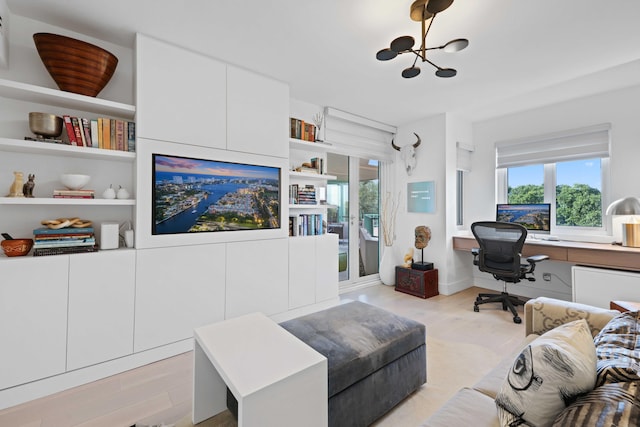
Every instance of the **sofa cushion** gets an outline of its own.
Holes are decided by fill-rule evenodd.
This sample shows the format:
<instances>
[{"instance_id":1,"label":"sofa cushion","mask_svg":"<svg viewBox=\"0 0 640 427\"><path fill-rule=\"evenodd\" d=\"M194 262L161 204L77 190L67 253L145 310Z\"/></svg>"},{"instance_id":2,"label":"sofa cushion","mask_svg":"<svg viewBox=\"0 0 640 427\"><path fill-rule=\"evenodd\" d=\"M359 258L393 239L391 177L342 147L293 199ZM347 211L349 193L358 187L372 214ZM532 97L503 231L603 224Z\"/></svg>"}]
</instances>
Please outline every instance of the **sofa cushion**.
<instances>
[{"instance_id":1,"label":"sofa cushion","mask_svg":"<svg viewBox=\"0 0 640 427\"><path fill-rule=\"evenodd\" d=\"M281 326L323 355L328 358L328 380L329 398L402 356L425 344L425 326L418 322L394 314L357 300L281 323Z\"/></svg>"},{"instance_id":2,"label":"sofa cushion","mask_svg":"<svg viewBox=\"0 0 640 427\"><path fill-rule=\"evenodd\" d=\"M613 318L609 322L595 338L596 352L598 361L597 368L597 386L610 383L640 380L640 329L639 324L640 312L625 312Z\"/></svg>"},{"instance_id":3,"label":"sofa cushion","mask_svg":"<svg viewBox=\"0 0 640 427\"><path fill-rule=\"evenodd\" d=\"M515 426L526 424L538 426L549 425L562 410L577 396L593 389L596 377L596 358L594 342L586 320L582 319L560 326L542 335L526 347L515 360L495 400L501 425L506 426Z\"/></svg>"},{"instance_id":4,"label":"sofa cushion","mask_svg":"<svg viewBox=\"0 0 640 427\"><path fill-rule=\"evenodd\" d=\"M497 395L501 388L507 375L513 364L514 359L519 355L524 347L529 344L539 336L535 334L530 334L519 347L501 360L498 365L494 367L491 371L472 386L472 388L494 399Z\"/></svg>"},{"instance_id":5,"label":"sofa cushion","mask_svg":"<svg viewBox=\"0 0 640 427\"><path fill-rule=\"evenodd\" d=\"M607 384L596 388L586 395L582 396L560 413L553 423L553 427L563 427L567 426L580 427L636 426L640 425L640 382L627 382L621 383Z\"/></svg>"}]
</instances>

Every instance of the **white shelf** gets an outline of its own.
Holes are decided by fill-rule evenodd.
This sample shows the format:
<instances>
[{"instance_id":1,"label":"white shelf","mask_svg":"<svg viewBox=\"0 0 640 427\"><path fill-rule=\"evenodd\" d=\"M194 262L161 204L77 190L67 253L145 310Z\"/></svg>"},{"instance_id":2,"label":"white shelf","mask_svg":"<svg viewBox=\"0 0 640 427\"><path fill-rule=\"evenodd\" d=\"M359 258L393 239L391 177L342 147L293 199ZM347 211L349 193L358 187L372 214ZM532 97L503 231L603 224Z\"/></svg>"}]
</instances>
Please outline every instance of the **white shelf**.
<instances>
[{"instance_id":1,"label":"white shelf","mask_svg":"<svg viewBox=\"0 0 640 427\"><path fill-rule=\"evenodd\" d=\"M105 114L128 119L133 119L135 115L136 110L135 106L131 105L73 93L4 79L0 79L0 97L5 97L35 103L51 105L101 114Z\"/></svg>"},{"instance_id":2,"label":"white shelf","mask_svg":"<svg viewBox=\"0 0 640 427\"><path fill-rule=\"evenodd\" d=\"M295 209L299 210L304 209L317 209L321 208L324 209L329 205L316 203L317 204L289 204L289 208L290 210Z\"/></svg>"},{"instance_id":3,"label":"white shelf","mask_svg":"<svg viewBox=\"0 0 640 427\"><path fill-rule=\"evenodd\" d=\"M88 147L80 147L63 144L35 141L5 138L0 138L0 150L7 151L31 154L60 155L67 157L71 157L87 159L104 159L114 161L120 161L133 163L136 157L136 153L114 150L110 150Z\"/></svg>"},{"instance_id":4,"label":"white shelf","mask_svg":"<svg viewBox=\"0 0 640 427\"><path fill-rule=\"evenodd\" d=\"M42 198L44 197L35 198L17 197L19 198L4 197L0 197L0 205L74 205L97 206L132 206L136 203L135 199L84 199L62 198Z\"/></svg>"},{"instance_id":5,"label":"white shelf","mask_svg":"<svg viewBox=\"0 0 640 427\"><path fill-rule=\"evenodd\" d=\"M297 179L308 179L322 181L332 180L336 180L337 178L336 176L324 174L318 174L301 172L293 171L289 171L290 178Z\"/></svg>"},{"instance_id":6,"label":"white shelf","mask_svg":"<svg viewBox=\"0 0 640 427\"><path fill-rule=\"evenodd\" d=\"M290 149L302 150L306 151L319 152L329 152L334 150L333 145L329 143L319 142L312 142L293 138L289 138L289 143Z\"/></svg>"}]
</instances>

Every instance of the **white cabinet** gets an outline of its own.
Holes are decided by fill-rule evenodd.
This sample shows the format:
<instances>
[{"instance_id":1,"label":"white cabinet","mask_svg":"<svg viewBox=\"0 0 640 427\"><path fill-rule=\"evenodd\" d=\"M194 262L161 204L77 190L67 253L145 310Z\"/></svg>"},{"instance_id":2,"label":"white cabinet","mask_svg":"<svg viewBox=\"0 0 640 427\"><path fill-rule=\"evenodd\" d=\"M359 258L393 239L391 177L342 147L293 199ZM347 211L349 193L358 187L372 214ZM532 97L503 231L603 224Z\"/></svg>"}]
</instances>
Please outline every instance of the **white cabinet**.
<instances>
[{"instance_id":1,"label":"white cabinet","mask_svg":"<svg viewBox=\"0 0 640 427\"><path fill-rule=\"evenodd\" d=\"M138 352L193 337L194 328L224 319L225 301L225 244L208 244L177 247L137 250L136 263L135 328L134 337L134 351Z\"/></svg>"},{"instance_id":2,"label":"white cabinet","mask_svg":"<svg viewBox=\"0 0 640 427\"><path fill-rule=\"evenodd\" d=\"M288 158L288 146L281 141L286 141L289 130L287 119L289 111L289 90L288 85L274 80L236 67L228 66L227 83L227 114L228 142L227 149L231 150L285 158Z\"/></svg>"},{"instance_id":3,"label":"white cabinet","mask_svg":"<svg viewBox=\"0 0 640 427\"><path fill-rule=\"evenodd\" d=\"M289 239L289 309L294 309L328 300L338 296L338 239L336 234L326 234L318 236L303 236Z\"/></svg>"},{"instance_id":4,"label":"white cabinet","mask_svg":"<svg viewBox=\"0 0 640 427\"><path fill-rule=\"evenodd\" d=\"M226 65L211 58L152 38L138 33L136 41L137 60L136 67L137 133L138 137L190 144L213 148L226 148ZM243 126L247 126L247 120L253 122L255 117L245 114Z\"/></svg>"},{"instance_id":5,"label":"white cabinet","mask_svg":"<svg viewBox=\"0 0 640 427\"><path fill-rule=\"evenodd\" d=\"M54 256L41 258L25 257L15 259L0 257L0 342L2 346L0 353L0 389L2 389L64 372L66 359L67 307L68 285L68 256Z\"/></svg>"},{"instance_id":6,"label":"white cabinet","mask_svg":"<svg viewBox=\"0 0 640 427\"><path fill-rule=\"evenodd\" d=\"M338 297L338 254L339 250L338 243L338 234L325 234L316 238L316 281L315 296L316 302L319 302Z\"/></svg>"},{"instance_id":7,"label":"white cabinet","mask_svg":"<svg viewBox=\"0 0 640 427\"><path fill-rule=\"evenodd\" d=\"M289 309L297 308L315 303L316 283L317 268L316 261L316 244L317 238L314 236L302 236L302 237L289 239Z\"/></svg>"},{"instance_id":8,"label":"white cabinet","mask_svg":"<svg viewBox=\"0 0 640 427\"><path fill-rule=\"evenodd\" d=\"M79 254L69 257L69 286L67 370L72 370L124 356L133 353L134 304L135 290L135 250L114 250L88 254Z\"/></svg>"},{"instance_id":9,"label":"white cabinet","mask_svg":"<svg viewBox=\"0 0 640 427\"><path fill-rule=\"evenodd\" d=\"M268 316L285 312L288 305L288 238L261 240L250 242L236 242L227 244L227 266L226 319L254 312L261 312Z\"/></svg>"},{"instance_id":10,"label":"white cabinet","mask_svg":"<svg viewBox=\"0 0 640 427\"><path fill-rule=\"evenodd\" d=\"M572 279L573 301L602 308L609 308L609 302L613 300L640 301L640 273L606 269L575 266L572 269Z\"/></svg>"}]
</instances>

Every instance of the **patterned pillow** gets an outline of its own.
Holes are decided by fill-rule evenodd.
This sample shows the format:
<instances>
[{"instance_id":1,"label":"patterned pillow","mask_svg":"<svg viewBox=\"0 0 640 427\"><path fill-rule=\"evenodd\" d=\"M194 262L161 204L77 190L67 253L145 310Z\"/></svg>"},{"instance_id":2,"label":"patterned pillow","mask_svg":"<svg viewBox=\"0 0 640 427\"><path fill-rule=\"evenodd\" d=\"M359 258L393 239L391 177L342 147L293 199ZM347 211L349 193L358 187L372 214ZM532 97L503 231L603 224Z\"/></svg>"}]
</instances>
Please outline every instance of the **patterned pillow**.
<instances>
[{"instance_id":1,"label":"patterned pillow","mask_svg":"<svg viewBox=\"0 0 640 427\"><path fill-rule=\"evenodd\" d=\"M558 416L553 423L553 427L605 427L626 425L627 426L640 426L640 383L636 382L608 384L597 388L586 395L580 397L562 412Z\"/></svg>"},{"instance_id":2,"label":"patterned pillow","mask_svg":"<svg viewBox=\"0 0 640 427\"><path fill-rule=\"evenodd\" d=\"M579 395L593 390L596 378L596 358L594 342L586 321L582 319L560 326L544 334L529 344L516 359L495 400L501 425L512 427L522 425L542 426L550 425L559 413Z\"/></svg>"},{"instance_id":3,"label":"patterned pillow","mask_svg":"<svg viewBox=\"0 0 640 427\"><path fill-rule=\"evenodd\" d=\"M637 312L625 312L613 318L609 322L594 339L598 361L597 366L597 386L609 383L633 381L640 380L640 311Z\"/></svg>"}]
</instances>

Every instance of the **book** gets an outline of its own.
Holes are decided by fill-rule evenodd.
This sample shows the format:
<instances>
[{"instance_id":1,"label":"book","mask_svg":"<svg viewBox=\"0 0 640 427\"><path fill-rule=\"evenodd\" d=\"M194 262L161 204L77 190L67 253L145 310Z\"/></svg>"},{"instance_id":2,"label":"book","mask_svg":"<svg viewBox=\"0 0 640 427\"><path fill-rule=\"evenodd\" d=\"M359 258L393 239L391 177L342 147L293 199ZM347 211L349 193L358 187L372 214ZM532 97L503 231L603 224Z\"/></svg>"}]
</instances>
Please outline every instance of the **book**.
<instances>
[{"instance_id":1,"label":"book","mask_svg":"<svg viewBox=\"0 0 640 427\"><path fill-rule=\"evenodd\" d=\"M135 152L135 122L127 122L127 145L128 143L127 151L131 152Z\"/></svg>"},{"instance_id":2,"label":"book","mask_svg":"<svg viewBox=\"0 0 640 427\"><path fill-rule=\"evenodd\" d=\"M88 239L68 240L62 240L40 241L35 241L33 247L36 248L46 248L65 247L88 246L94 246L96 242L95 243L95 238L86 238Z\"/></svg>"},{"instance_id":3,"label":"book","mask_svg":"<svg viewBox=\"0 0 640 427\"><path fill-rule=\"evenodd\" d=\"M97 252L99 247L95 246L87 246L67 247L45 248L35 248L33 252L33 256L46 256L51 255L72 254L76 253Z\"/></svg>"},{"instance_id":4,"label":"book","mask_svg":"<svg viewBox=\"0 0 640 427\"><path fill-rule=\"evenodd\" d=\"M77 146L77 142L76 140L75 133L71 119L72 118L68 115L63 115L63 119L68 139L69 139L69 144L72 145Z\"/></svg>"},{"instance_id":5,"label":"book","mask_svg":"<svg viewBox=\"0 0 640 427\"><path fill-rule=\"evenodd\" d=\"M104 149L104 145L103 126L103 118L99 118L97 119L98 125L98 148Z\"/></svg>"},{"instance_id":6,"label":"book","mask_svg":"<svg viewBox=\"0 0 640 427\"><path fill-rule=\"evenodd\" d=\"M34 241L42 241L63 240L84 239L88 238L95 237L93 233L68 233L64 234L42 234L34 236Z\"/></svg>"},{"instance_id":7,"label":"book","mask_svg":"<svg viewBox=\"0 0 640 427\"><path fill-rule=\"evenodd\" d=\"M76 142L77 142L76 146L86 146L84 139L83 132L80 127L80 123L78 118L76 117L71 117L71 120L75 135Z\"/></svg>"},{"instance_id":8,"label":"book","mask_svg":"<svg viewBox=\"0 0 640 427\"><path fill-rule=\"evenodd\" d=\"M110 119L106 118L101 118L102 124L102 140L103 144L101 148L106 149L111 149L111 138Z\"/></svg>"},{"instance_id":9,"label":"book","mask_svg":"<svg viewBox=\"0 0 640 427\"><path fill-rule=\"evenodd\" d=\"M93 148L99 148L98 124L98 119L92 119L90 122L91 139Z\"/></svg>"},{"instance_id":10,"label":"book","mask_svg":"<svg viewBox=\"0 0 640 427\"><path fill-rule=\"evenodd\" d=\"M33 230L33 235L50 234L64 234L71 233L69 234L78 233L94 233L94 227L77 227L79 228L68 227L57 229L51 229L47 227L42 227Z\"/></svg>"},{"instance_id":11,"label":"book","mask_svg":"<svg viewBox=\"0 0 640 427\"><path fill-rule=\"evenodd\" d=\"M115 129L116 149L120 151L126 151L125 144L125 130L124 128L125 122L121 120L115 120Z\"/></svg>"},{"instance_id":12,"label":"book","mask_svg":"<svg viewBox=\"0 0 640 427\"><path fill-rule=\"evenodd\" d=\"M114 119L110 119L110 148L111 150L115 150L117 149L116 142L116 120Z\"/></svg>"},{"instance_id":13,"label":"book","mask_svg":"<svg viewBox=\"0 0 640 427\"><path fill-rule=\"evenodd\" d=\"M89 119L85 118L79 118L84 137L85 146L88 147L92 147L91 131Z\"/></svg>"},{"instance_id":14,"label":"book","mask_svg":"<svg viewBox=\"0 0 640 427\"><path fill-rule=\"evenodd\" d=\"M53 193L54 197L56 195L73 195L90 196L94 196L95 194L95 190L89 189L79 189L75 190L65 189L54 189Z\"/></svg>"}]
</instances>

